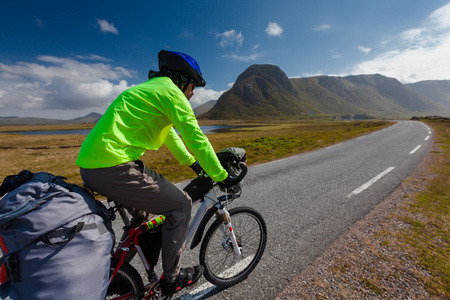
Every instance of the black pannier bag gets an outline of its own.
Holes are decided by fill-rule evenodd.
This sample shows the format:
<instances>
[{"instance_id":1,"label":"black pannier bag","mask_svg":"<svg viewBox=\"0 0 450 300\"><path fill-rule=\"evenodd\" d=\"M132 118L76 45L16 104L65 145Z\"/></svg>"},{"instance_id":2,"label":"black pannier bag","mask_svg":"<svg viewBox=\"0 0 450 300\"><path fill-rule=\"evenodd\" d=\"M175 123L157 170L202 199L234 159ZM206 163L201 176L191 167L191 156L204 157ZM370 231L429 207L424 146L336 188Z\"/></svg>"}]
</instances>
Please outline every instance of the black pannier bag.
<instances>
[{"instance_id":1,"label":"black pannier bag","mask_svg":"<svg viewBox=\"0 0 450 300\"><path fill-rule=\"evenodd\" d=\"M109 213L103 204L95 199L89 191L80 186L67 183L62 177L43 172L33 173L23 170L19 175L7 177L0 188L0 240L3 255L0 259L0 299L104 299L109 281L110 255L114 240Z\"/></svg>"},{"instance_id":2,"label":"black pannier bag","mask_svg":"<svg viewBox=\"0 0 450 300\"><path fill-rule=\"evenodd\" d=\"M237 177L242 173L241 164L242 163L246 164L246 153L245 149L236 147L230 147L222 150L217 153L218 158L225 170L233 177ZM237 184L231 188L232 192L236 193L240 193L242 186L243 182L242 181Z\"/></svg>"},{"instance_id":3,"label":"black pannier bag","mask_svg":"<svg viewBox=\"0 0 450 300\"><path fill-rule=\"evenodd\" d=\"M246 163L246 153L245 149L236 147L230 147L222 150L216 153L219 160L224 169L233 177L237 177L241 172L241 168L240 163ZM202 197L211 189L212 185L211 179L203 176L200 176L195 179L187 186L184 189L189 195L193 201L197 200L197 199ZM230 189L236 193L240 192L242 186L242 182L241 182Z\"/></svg>"},{"instance_id":4,"label":"black pannier bag","mask_svg":"<svg viewBox=\"0 0 450 300\"><path fill-rule=\"evenodd\" d=\"M230 147L222 150L217 153L217 156L222 165L227 171L231 176L236 177L241 173L241 167L238 165L241 163L246 163L246 153L245 149L236 147Z\"/></svg>"}]
</instances>

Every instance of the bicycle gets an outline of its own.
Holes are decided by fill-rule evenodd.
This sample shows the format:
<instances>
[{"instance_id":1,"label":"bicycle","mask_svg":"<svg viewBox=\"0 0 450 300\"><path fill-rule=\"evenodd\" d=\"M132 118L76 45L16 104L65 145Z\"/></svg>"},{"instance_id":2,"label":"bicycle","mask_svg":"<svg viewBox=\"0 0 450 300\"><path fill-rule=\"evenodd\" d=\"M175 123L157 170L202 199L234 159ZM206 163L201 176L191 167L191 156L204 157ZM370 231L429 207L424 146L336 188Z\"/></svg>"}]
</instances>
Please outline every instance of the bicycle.
<instances>
[{"instance_id":1,"label":"bicycle","mask_svg":"<svg viewBox=\"0 0 450 300\"><path fill-rule=\"evenodd\" d=\"M245 280L258 264L263 254L267 239L267 230L265 222L261 214L251 207L236 207L229 210L225 207L241 196L242 189L237 184L246 176L247 170L246 164L241 162L237 164L241 170L240 174L233 179L234 187L223 190L224 194L219 196L220 186L205 174L201 174L191 182L184 190L190 194L194 205L201 204L189 225L186 241L183 246L183 252L192 237L191 250L201 244L199 259L201 264L204 268L204 277L211 283L219 287L229 287ZM137 227L128 226L129 220L122 206L114 202L109 210L113 216L117 211L126 225L124 229L124 235L113 253L111 263L111 276L106 299L113 299L117 300L126 299L162 299L160 287L160 278L154 272L139 243L139 237L147 230L156 230L164 223L164 216L159 216ZM148 283L144 285L140 274L129 262L137 253L147 272ZM206 227L214 215L216 218L203 235Z\"/></svg>"}]
</instances>

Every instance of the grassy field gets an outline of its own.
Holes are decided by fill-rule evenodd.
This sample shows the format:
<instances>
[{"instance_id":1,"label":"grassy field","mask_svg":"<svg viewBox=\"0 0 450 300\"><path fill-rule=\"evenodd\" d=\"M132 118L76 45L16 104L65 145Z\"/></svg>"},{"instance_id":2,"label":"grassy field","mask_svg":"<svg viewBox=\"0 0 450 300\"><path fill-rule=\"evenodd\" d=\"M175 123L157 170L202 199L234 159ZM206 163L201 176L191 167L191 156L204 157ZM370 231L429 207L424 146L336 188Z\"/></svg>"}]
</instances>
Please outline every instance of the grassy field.
<instances>
[{"instance_id":1,"label":"grassy field","mask_svg":"<svg viewBox=\"0 0 450 300\"><path fill-rule=\"evenodd\" d=\"M0 132L7 132L28 131L40 131L63 130L75 130L86 129L90 129L96 124L71 124L69 125L32 125L34 126L26 125L6 125L0 126Z\"/></svg>"},{"instance_id":2,"label":"grassy field","mask_svg":"<svg viewBox=\"0 0 450 300\"><path fill-rule=\"evenodd\" d=\"M235 131L207 135L215 150L219 150L230 146L246 148L248 160L250 165L269 161L330 145L389 126L391 123L384 121L345 122L331 121L299 121L297 122L258 123L248 123L234 122L230 125L248 126ZM1 133L2 142L0 146L0 160L2 164L0 171L0 181L7 175L16 174L22 170L27 169L33 172L44 171L67 177L72 183L81 184L79 169L75 164L79 149L85 137L84 135L25 135ZM149 167L162 174L171 181L181 181L193 177L194 173L186 166L180 166L168 149L164 146L157 151L147 151L142 159ZM48 126L28 126L28 128L43 130L55 130L70 129L69 125L50 125ZM27 130L22 127L7 126L10 131Z\"/></svg>"},{"instance_id":3,"label":"grassy field","mask_svg":"<svg viewBox=\"0 0 450 300\"><path fill-rule=\"evenodd\" d=\"M425 284L427 289L431 295L443 296L446 299L450 299L450 122L434 121L426 121L433 128L435 135L435 142L439 148L433 155L434 159L430 172L434 175L429 182L428 189L417 194L414 200L408 209L412 216L403 220L412 225L410 229L401 232L396 235L397 245L402 249L406 250L412 257L416 258L420 265L430 272L431 276L426 280Z\"/></svg>"}]
</instances>

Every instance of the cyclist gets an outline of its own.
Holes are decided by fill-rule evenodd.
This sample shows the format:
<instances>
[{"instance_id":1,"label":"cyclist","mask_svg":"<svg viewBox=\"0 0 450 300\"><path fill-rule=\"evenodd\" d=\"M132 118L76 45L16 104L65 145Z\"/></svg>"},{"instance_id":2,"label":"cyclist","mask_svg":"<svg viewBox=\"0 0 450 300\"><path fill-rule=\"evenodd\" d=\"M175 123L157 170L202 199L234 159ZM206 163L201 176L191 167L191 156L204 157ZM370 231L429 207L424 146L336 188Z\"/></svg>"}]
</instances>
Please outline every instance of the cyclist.
<instances>
[{"instance_id":1,"label":"cyclist","mask_svg":"<svg viewBox=\"0 0 450 300\"><path fill-rule=\"evenodd\" d=\"M193 285L202 276L203 268L199 266L180 269L180 258L183 244L185 240L191 213L191 199L186 193L167 180L161 175L146 167L140 159L147 149L156 150L165 144L181 164L189 166L198 173L203 169L215 181L221 182L226 186L231 179L220 163L211 144L200 129L189 102L195 88L206 84L197 61L184 53L161 50L158 55L159 61L159 71L149 71L149 80L126 90L113 101L82 144L76 163L79 167L85 186L131 209L133 216L142 218L149 213L166 215L166 220L162 229L162 259L164 274L161 283L163 295L170 295L187 286ZM178 130L183 139L184 143L174 129Z\"/></svg>"}]
</instances>

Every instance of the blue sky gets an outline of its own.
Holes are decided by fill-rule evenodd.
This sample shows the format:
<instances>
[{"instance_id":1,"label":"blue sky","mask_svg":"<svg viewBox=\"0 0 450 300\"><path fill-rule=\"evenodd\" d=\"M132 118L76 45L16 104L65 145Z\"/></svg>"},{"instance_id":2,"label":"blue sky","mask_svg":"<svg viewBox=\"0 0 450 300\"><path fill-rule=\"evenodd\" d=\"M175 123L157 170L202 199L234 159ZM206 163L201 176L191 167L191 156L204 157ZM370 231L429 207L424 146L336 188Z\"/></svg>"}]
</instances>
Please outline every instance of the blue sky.
<instances>
[{"instance_id":1,"label":"blue sky","mask_svg":"<svg viewBox=\"0 0 450 300\"><path fill-rule=\"evenodd\" d=\"M162 49L184 52L194 57L199 63L207 83L206 88L197 88L191 102L194 107L209 100L216 99L233 84L239 74L252 64L272 64L280 67L288 77L307 77L319 75L342 76L354 74L380 74L396 78L405 84L425 80L450 79L450 2L442 0L419 1L403 0L342 0L338 1L262 0L221 1L217 0L167 0L163 1L139 0L124 1L18 0L0 0L0 116L29 116L68 119L82 116L92 111L103 113L110 102L125 89L146 80L149 69L157 70L157 53Z\"/></svg>"}]
</instances>

